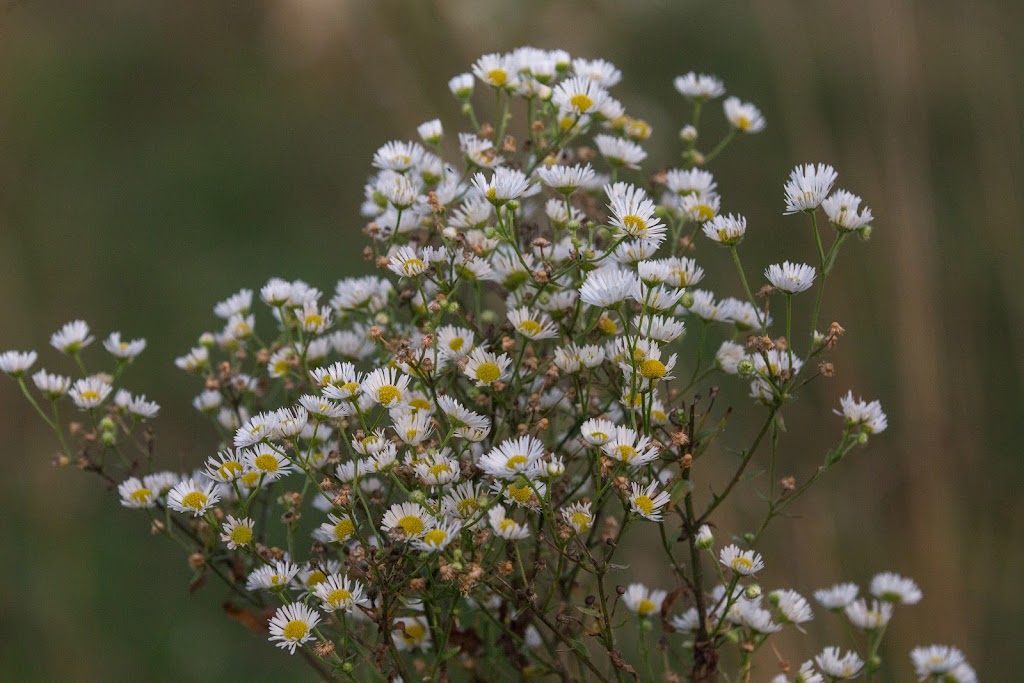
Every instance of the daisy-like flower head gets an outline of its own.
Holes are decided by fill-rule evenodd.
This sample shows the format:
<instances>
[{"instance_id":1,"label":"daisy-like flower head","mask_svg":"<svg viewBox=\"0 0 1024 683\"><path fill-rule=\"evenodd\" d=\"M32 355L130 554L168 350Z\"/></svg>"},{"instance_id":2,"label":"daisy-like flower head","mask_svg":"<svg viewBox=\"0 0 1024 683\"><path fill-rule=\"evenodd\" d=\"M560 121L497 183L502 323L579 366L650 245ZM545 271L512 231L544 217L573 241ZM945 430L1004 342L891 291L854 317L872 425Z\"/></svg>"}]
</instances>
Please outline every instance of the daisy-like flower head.
<instances>
[{"instance_id":1,"label":"daisy-like flower head","mask_svg":"<svg viewBox=\"0 0 1024 683\"><path fill-rule=\"evenodd\" d=\"M737 367L740 362L748 357L745 348L741 345L727 340L723 342L715 356L717 366L724 372L731 375L736 375L738 371Z\"/></svg>"},{"instance_id":2,"label":"daisy-like flower head","mask_svg":"<svg viewBox=\"0 0 1024 683\"><path fill-rule=\"evenodd\" d=\"M397 538L410 540L422 537L426 531L434 526L434 521L425 508L416 503L406 502L391 506L384 516L382 522L382 529L387 533Z\"/></svg>"},{"instance_id":3,"label":"daisy-like flower head","mask_svg":"<svg viewBox=\"0 0 1024 683\"><path fill-rule=\"evenodd\" d=\"M397 275L401 277L415 277L420 275L427 270L428 265L413 246L404 246L399 248L392 254L388 258L388 268Z\"/></svg>"},{"instance_id":4,"label":"daisy-like flower head","mask_svg":"<svg viewBox=\"0 0 1024 683\"><path fill-rule=\"evenodd\" d=\"M861 400L855 400L851 391L840 399L841 411L833 411L838 415L843 415L849 427L859 427L865 434L879 434L887 428L887 418L878 400L867 402Z\"/></svg>"},{"instance_id":5,"label":"daisy-like flower head","mask_svg":"<svg viewBox=\"0 0 1024 683\"><path fill-rule=\"evenodd\" d=\"M771 613L767 610L760 608L756 602L752 601L740 600L733 608L738 623L756 633L764 635L780 631L783 627L773 621Z\"/></svg>"},{"instance_id":6,"label":"daisy-like flower head","mask_svg":"<svg viewBox=\"0 0 1024 683\"><path fill-rule=\"evenodd\" d=\"M603 134L594 136L594 141L599 151L612 166L622 166L634 169L639 168L639 164L647 157L647 153L636 143L625 138Z\"/></svg>"},{"instance_id":7,"label":"daisy-like flower head","mask_svg":"<svg viewBox=\"0 0 1024 683\"><path fill-rule=\"evenodd\" d=\"M32 375L32 379L34 384L44 395L52 400L61 397L67 393L71 385L71 379L61 375L49 373L42 369Z\"/></svg>"},{"instance_id":8,"label":"daisy-like flower head","mask_svg":"<svg viewBox=\"0 0 1024 683\"><path fill-rule=\"evenodd\" d=\"M112 332L103 343L105 349L115 357L122 360L131 360L138 356L146 347L146 339L137 339L129 341L122 341L120 332Z\"/></svg>"},{"instance_id":9,"label":"daisy-like flower head","mask_svg":"<svg viewBox=\"0 0 1024 683\"><path fill-rule=\"evenodd\" d=\"M413 546L418 549L429 552L439 552L445 548L458 536L462 526L460 522L456 520L450 520L446 522L436 522L434 526L426 531L421 538L413 541Z\"/></svg>"},{"instance_id":10,"label":"daisy-like flower head","mask_svg":"<svg viewBox=\"0 0 1024 683\"><path fill-rule=\"evenodd\" d=\"M589 305L604 308L615 306L629 298L634 298L639 290L639 279L632 271L611 267L607 267L590 272L580 289L580 300Z\"/></svg>"},{"instance_id":11,"label":"daisy-like flower head","mask_svg":"<svg viewBox=\"0 0 1024 683\"><path fill-rule=\"evenodd\" d=\"M815 591L814 596L818 603L830 610L841 610L854 601L857 597L859 590L857 584L850 582L832 585L830 588Z\"/></svg>"},{"instance_id":12,"label":"daisy-like flower head","mask_svg":"<svg viewBox=\"0 0 1024 683\"><path fill-rule=\"evenodd\" d=\"M589 163L584 165L577 164L573 166L562 165L540 166L536 172L544 184L562 194L570 194L581 187L587 187L597 175Z\"/></svg>"},{"instance_id":13,"label":"daisy-like flower head","mask_svg":"<svg viewBox=\"0 0 1024 683\"><path fill-rule=\"evenodd\" d=\"M137 477L132 477L122 482L118 487L118 492L121 498L121 504L126 507L137 509L148 508L154 507L157 501L157 497L152 489L146 486Z\"/></svg>"},{"instance_id":14,"label":"daisy-like flower head","mask_svg":"<svg viewBox=\"0 0 1024 683\"><path fill-rule=\"evenodd\" d=\"M807 290L811 287L816 275L816 269L810 265L793 263L787 261L782 264L772 264L765 271L765 276L774 287L789 294L793 294Z\"/></svg>"},{"instance_id":15,"label":"daisy-like flower head","mask_svg":"<svg viewBox=\"0 0 1024 683\"><path fill-rule=\"evenodd\" d=\"M795 591L787 589L781 589L770 592L768 599L778 610L784 623L801 624L813 619L813 612L807 600L801 595Z\"/></svg>"},{"instance_id":16,"label":"daisy-like flower head","mask_svg":"<svg viewBox=\"0 0 1024 683\"><path fill-rule=\"evenodd\" d=\"M648 617L660 613L664 600L667 596L667 591L661 590L652 590L640 583L633 583L627 587L622 599L628 609L642 618Z\"/></svg>"},{"instance_id":17,"label":"daisy-like flower head","mask_svg":"<svg viewBox=\"0 0 1024 683\"><path fill-rule=\"evenodd\" d=\"M463 371L465 375L476 382L476 386L490 386L497 382L508 378L511 360L506 353L496 354L480 347L476 347L469 355L468 361Z\"/></svg>"},{"instance_id":18,"label":"daisy-like flower head","mask_svg":"<svg viewBox=\"0 0 1024 683\"><path fill-rule=\"evenodd\" d=\"M403 410L392 414L393 420L392 428L401 440L408 445L415 446L423 442L433 430L433 425L429 412L424 410Z\"/></svg>"},{"instance_id":19,"label":"daisy-like flower head","mask_svg":"<svg viewBox=\"0 0 1024 683\"><path fill-rule=\"evenodd\" d=\"M308 424L309 420L308 411L300 405L290 408L282 408L276 411L278 419L273 434L274 437L287 439L293 439L301 434Z\"/></svg>"},{"instance_id":20,"label":"daisy-like flower head","mask_svg":"<svg viewBox=\"0 0 1024 683\"><path fill-rule=\"evenodd\" d=\"M918 679L922 681L934 677L939 677L941 681L950 679L941 677L966 664L966 659L962 651L957 648L945 645L932 645L913 648L910 654ZM962 679L956 678L958 682Z\"/></svg>"},{"instance_id":21,"label":"daisy-like flower head","mask_svg":"<svg viewBox=\"0 0 1024 683\"><path fill-rule=\"evenodd\" d=\"M547 315L531 311L527 306L509 310L508 319L515 328L517 332L532 340L538 340L554 338L558 336L557 328Z\"/></svg>"},{"instance_id":22,"label":"daisy-like flower head","mask_svg":"<svg viewBox=\"0 0 1024 683\"><path fill-rule=\"evenodd\" d=\"M742 551L736 544L731 544L720 551L720 563L737 574L743 576L753 575L764 568L764 563L760 555L752 550Z\"/></svg>"},{"instance_id":23,"label":"daisy-like flower head","mask_svg":"<svg viewBox=\"0 0 1024 683\"><path fill-rule=\"evenodd\" d=\"M510 88L516 85L516 71L508 56L496 53L482 55L472 66L472 73L484 83L496 88Z\"/></svg>"},{"instance_id":24,"label":"daisy-like flower head","mask_svg":"<svg viewBox=\"0 0 1024 683\"><path fill-rule=\"evenodd\" d=\"M296 314L300 328L308 334L317 335L321 334L331 326L333 321L331 308L325 307L320 307L313 303L306 303Z\"/></svg>"},{"instance_id":25,"label":"daisy-like flower head","mask_svg":"<svg viewBox=\"0 0 1024 683\"><path fill-rule=\"evenodd\" d=\"M220 494L215 484L211 482L201 487L191 477L187 480L182 481L172 488L167 497L167 506L173 510L184 513L191 513L195 518L204 514L220 500Z\"/></svg>"},{"instance_id":26,"label":"daisy-like flower head","mask_svg":"<svg viewBox=\"0 0 1024 683\"><path fill-rule=\"evenodd\" d=\"M390 141L379 148L373 155L373 166L379 169L388 170L404 173L417 165L424 155L425 150L418 143L399 141Z\"/></svg>"},{"instance_id":27,"label":"daisy-like flower head","mask_svg":"<svg viewBox=\"0 0 1024 683\"><path fill-rule=\"evenodd\" d=\"M229 514L227 517L227 521L224 525L220 537L222 541L226 544L228 548L233 550L249 544L253 539L253 535L254 521L248 517L236 518Z\"/></svg>"},{"instance_id":28,"label":"daisy-like flower head","mask_svg":"<svg viewBox=\"0 0 1024 683\"><path fill-rule=\"evenodd\" d=\"M249 289L243 289L215 305L213 310L216 316L226 320L238 315L244 315L248 314L251 308L253 299L253 290Z\"/></svg>"},{"instance_id":29,"label":"daisy-like flower head","mask_svg":"<svg viewBox=\"0 0 1024 683\"><path fill-rule=\"evenodd\" d=\"M473 74L467 73L462 73L451 78L448 83L449 90L453 95L459 99L465 100L471 98L474 88Z\"/></svg>"},{"instance_id":30,"label":"daisy-like flower head","mask_svg":"<svg viewBox=\"0 0 1024 683\"><path fill-rule=\"evenodd\" d=\"M309 641L315 640L316 636L313 630L320 621L320 615L314 610L300 602L295 602L279 608L268 624L271 642L277 641L276 646L289 650L290 654L294 654L296 648Z\"/></svg>"},{"instance_id":31,"label":"daisy-like flower head","mask_svg":"<svg viewBox=\"0 0 1024 683\"><path fill-rule=\"evenodd\" d=\"M313 533L314 538L323 543L344 543L351 539L356 529L355 523L351 517L345 516L337 516L333 514L328 514L328 521L321 524Z\"/></svg>"},{"instance_id":32,"label":"daisy-like flower head","mask_svg":"<svg viewBox=\"0 0 1024 683\"><path fill-rule=\"evenodd\" d=\"M745 216L729 214L716 216L703 225L703 231L706 236L724 246L732 246L738 244L744 237L747 225Z\"/></svg>"},{"instance_id":33,"label":"daisy-like flower head","mask_svg":"<svg viewBox=\"0 0 1024 683\"><path fill-rule=\"evenodd\" d=\"M814 669L814 663L810 660L806 660L801 666L794 679L794 683L825 683L824 677Z\"/></svg>"},{"instance_id":34,"label":"daisy-like flower head","mask_svg":"<svg viewBox=\"0 0 1024 683\"><path fill-rule=\"evenodd\" d=\"M751 134L761 132L766 126L765 120L760 111L756 106L750 103L745 103L735 97L728 97L723 104L724 113L731 126L738 131Z\"/></svg>"},{"instance_id":35,"label":"daisy-like flower head","mask_svg":"<svg viewBox=\"0 0 1024 683\"><path fill-rule=\"evenodd\" d=\"M786 203L785 214L792 214L816 209L827 197L837 177L837 173L831 165L819 164L809 164L798 166L791 171L789 178L784 188Z\"/></svg>"},{"instance_id":36,"label":"daisy-like flower head","mask_svg":"<svg viewBox=\"0 0 1024 683\"><path fill-rule=\"evenodd\" d=\"M850 231L857 230L871 223L873 216L871 209L867 206L860 210L861 198L845 190L837 190L821 202L821 206L831 223L840 231Z\"/></svg>"},{"instance_id":37,"label":"daisy-like flower head","mask_svg":"<svg viewBox=\"0 0 1024 683\"><path fill-rule=\"evenodd\" d=\"M578 533L581 534L588 532L593 524L593 515L590 502L578 501L562 509L561 512L564 521Z\"/></svg>"},{"instance_id":38,"label":"daisy-like flower head","mask_svg":"<svg viewBox=\"0 0 1024 683\"><path fill-rule=\"evenodd\" d=\"M438 453L432 453L416 464L414 469L421 481L429 487L443 486L458 481L461 475L459 461L450 457L450 450L446 448Z\"/></svg>"},{"instance_id":39,"label":"daisy-like flower head","mask_svg":"<svg viewBox=\"0 0 1024 683\"><path fill-rule=\"evenodd\" d=\"M919 587L912 579L890 572L882 572L873 577L870 586L870 593L880 599L897 604L912 605L920 602L923 596Z\"/></svg>"},{"instance_id":40,"label":"daisy-like flower head","mask_svg":"<svg viewBox=\"0 0 1024 683\"><path fill-rule=\"evenodd\" d=\"M527 193L531 186L526 176L520 170L502 167L495 169L489 181L482 172L475 174L472 180L473 186L495 206L500 206L511 200L517 199Z\"/></svg>"},{"instance_id":41,"label":"daisy-like flower head","mask_svg":"<svg viewBox=\"0 0 1024 683\"><path fill-rule=\"evenodd\" d=\"M357 606L368 602L363 585L359 581L351 580L347 577L331 574L323 581L317 584L315 588L315 595L321 601L321 605L325 611L330 612L339 611L352 612Z\"/></svg>"},{"instance_id":42,"label":"daisy-like flower head","mask_svg":"<svg viewBox=\"0 0 1024 683\"><path fill-rule=\"evenodd\" d=\"M81 320L77 320L64 324L61 329L53 334L50 339L51 345L58 350L68 354L75 354L94 340L94 337L90 335L90 331L87 323Z\"/></svg>"},{"instance_id":43,"label":"daisy-like flower head","mask_svg":"<svg viewBox=\"0 0 1024 683\"><path fill-rule=\"evenodd\" d=\"M888 602L881 602L873 599L870 604L864 599L858 599L845 606L844 611L850 622L856 627L865 631L875 631L886 626L892 617L893 611L893 604Z\"/></svg>"},{"instance_id":44,"label":"daisy-like flower head","mask_svg":"<svg viewBox=\"0 0 1024 683\"><path fill-rule=\"evenodd\" d=\"M699 548L707 550L713 546L714 542L714 537L710 527L706 524L702 524L699 528L695 539L695 543Z\"/></svg>"},{"instance_id":45,"label":"daisy-like flower head","mask_svg":"<svg viewBox=\"0 0 1024 683\"><path fill-rule=\"evenodd\" d=\"M554 88L551 99L554 104L564 111L570 111L577 115L588 114L600 110L609 93L593 79L576 76L565 80Z\"/></svg>"},{"instance_id":46,"label":"daisy-like flower head","mask_svg":"<svg viewBox=\"0 0 1024 683\"><path fill-rule=\"evenodd\" d=\"M209 358L209 349L203 346L195 347L187 354L176 359L174 364L179 368L190 373L194 373L207 366Z\"/></svg>"},{"instance_id":47,"label":"daisy-like flower head","mask_svg":"<svg viewBox=\"0 0 1024 683\"><path fill-rule=\"evenodd\" d=\"M469 410L447 395L442 394L437 397L438 404L450 423L455 429L455 434L461 438L474 442L482 441L489 434L491 427L490 420L484 416Z\"/></svg>"},{"instance_id":48,"label":"daisy-like flower head","mask_svg":"<svg viewBox=\"0 0 1024 683\"><path fill-rule=\"evenodd\" d=\"M368 374L360 386L361 391L375 402L385 407L390 407L400 404L408 389L409 377L398 373L394 368L377 368Z\"/></svg>"},{"instance_id":49,"label":"daisy-like flower head","mask_svg":"<svg viewBox=\"0 0 1024 683\"><path fill-rule=\"evenodd\" d=\"M528 474L533 471L545 452L543 443L531 436L526 435L519 437L505 440L481 458L477 466L492 477L509 480L515 479L521 474Z\"/></svg>"},{"instance_id":50,"label":"daisy-like flower head","mask_svg":"<svg viewBox=\"0 0 1024 683\"><path fill-rule=\"evenodd\" d=\"M426 652L431 646L432 640L429 623L425 616L402 616L395 621L392 633L393 640L399 652L419 649Z\"/></svg>"},{"instance_id":51,"label":"daisy-like flower head","mask_svg":"<svg viewBox=\"0 0 1024 683\"><path fill-rule=\"evenodd\" d=\"M605 192L610 201L608 207L611 213L610 224L632 237L636 238L658 240L663 239L667 228L656 215L654 202L650 200L642 189L623 183L605 186Z\"/></svg>"},{"instance_id":52,"label":"daisy-like flower head","mask_svg":"<svg viewBox=\"0 0 1024 683\"><path fill-rule=\"evenodd\" d=\"M662 517L661 510L670 500L669 494L665 491L657 492L657 481L652 481L645 488L635 482L631 483L631 490L629 501L632 511L651 521L661 521Z\"/></svg>"},{"instance_id":53,"label":"daisy-like flower head","mask_svg":"<svg viewBox=\"0 0 1024 683\"><path fill-rule=\"evenodd\" d=\"M294 468L290 462L281 454L266 444L258 444L251 448L238 453L244 457L244 463L247 471L253 471L259 473L264 482L274 481L292 472Z\"/></svg>"},{"instance_id":54,"label":"daisy-like flower head","mask_svg":"<svg viewBox=\"0 0 1024 683\"><path fill-rule=\"evenodd\" d=\"M478 484L466 480L452 488L442 499L442 511L447 516L466 522L476 516L480 508L480 494Z\"/></svg>"},{"instance_id":55,"label":"daisy-like flower head","mask_svg":"<svg viewBox=\"0 0 1024 683\"><path fill-rule=\"evenodd\" d=\"M684 75L674 78L674 87L683 96L691 100L707 100L719 97L725 93L724 83L713 75L698 74L692 71Z\"/></svg>"},{"instance_id":56,"label":"daisy-like flower head","mask_svg":"<svg viewBox=\"0 0 1024 683\"><path fill-rule=\"evenodd\" d=\"M432 145L438 144L442 138L443 134L443 127L442 122L436 118L420 124L417 128L417 132L423 142Z\"/></svg>"},{"instance_id":57,"label":"daisy-like flower head","mask_svg":"<svg viewBox=\"0 0 1024 683\"><path fill-rule=\"evenodd\" d=\"M238 479L246 469L245 462L246 451L235 451L229 449L210 457L205 464L205 474L210 480L220 483L230 483Z\"/></svg>"},{"instance_id":58,"label":"daisy-like flower head","mask_svg":"<svg viewBox=\"0 0 1024 683\"><path fill-rule=\"evenodd\" d=\"M851 679L855 678L863 667L864 662L855 652L851 651L844 654L839 647L831 646L826 648L818 655L813 658L819 669L834 680Z\"/></svg>"},{"instance_id":59,"label":"daisy-like flower head","mask_svg":"<svg viewBox=\"0 0 1024 683\"><path fill-rule=\"evenodd\" d=\"M494 533L498 536L507 540L519 540L529 537L530 533L528 525L518 523L513 519L507 516L505 507L501 505L496 505L488 511L488 521Z\"/></svg>"},{"instance_id":60,"label":"daisy-like flower head","mask_svg":"<svg viewBox=\"0 0 1024 683\"><path fill-rule=\"evenodd\" d=\"M582 58L572 59L572 71L579 77L591 80L605 88L610 88L619 83L622 77L621 71L613 64L603 59L596 59L590 60Z\"/></svg>"},{"instance_id":61,"label":"daisy-like flower head","mask_svg":"<svg viewBox=\"0 0 1024 683\"><path fill-rule=\"evenodd\" d=\"M77 407L83 410L94 408L102 404L112 391L112 386L104 376L97 375L76 380L69 391L70 396Z\"/></svg>"},{"instance_id":62,"label":"daisy-like flower head","mask_svg":"<svg viewBox=\"0 0 1024 683\"><path fill-rule=\"evenodd\" d=\"M38 358L37 352L33 351L22 352L18 351L6 351L0 354L0 371L1 371L13 377L19 377L26 371L32 367Z\"/></svg>"},{"instance_id":63,"label":"daisy-like flower head","mask_svg":"<svg viewBox=\"0 0 1024 683\"><path fill-rule=\"evenodd\" d=\"M615 432L612 438L601 445L602 451L609 457L625 463L634 469L639 468L652 461L658 457L658 450L652 443L650 438L638 434L635 430L620 426L615 428Z\"/></svg>"},{"instance_id":64,"label":"daisy-like flower head","mask_svg":"<svg viewBox=\"0 0 1024 683\"><path fill-rule=\"evenodd\" d=\"M665 176L665 185L669 192L676 197L684 197L694 195L699 197L714 193L717 185L712 174L704 169L695 168L693 169L670 169Z\"/></svg>"}]
</instances>

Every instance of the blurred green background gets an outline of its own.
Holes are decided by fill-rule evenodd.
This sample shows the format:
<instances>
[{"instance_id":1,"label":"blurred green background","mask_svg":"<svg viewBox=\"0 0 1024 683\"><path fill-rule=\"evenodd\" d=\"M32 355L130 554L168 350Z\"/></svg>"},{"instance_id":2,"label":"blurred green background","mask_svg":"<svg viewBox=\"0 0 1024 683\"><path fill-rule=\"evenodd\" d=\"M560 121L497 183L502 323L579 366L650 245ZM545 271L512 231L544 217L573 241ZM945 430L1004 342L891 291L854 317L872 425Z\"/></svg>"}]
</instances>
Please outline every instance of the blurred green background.
<instances>
[{"instance_id":1,"label":"blurred green background","mask_svg":"<svg viewBox=\"0 0 1024 683\"><path fill-rule=\"evenodd\" d=\"M1024 4L1007 0L860 0L713 2L361 2L337 0L265 0L261 2L3 2L0 22L0 348L45 348L49 333L73 317L84 317L101 336L116 328L151 343L129 376L129 385L165 406L158 427L165 466L199 463L213 446L188 405L196 390L171 364L212 321L211 305L242 286L259 286L270 274L303 278L325 289L358 267L361 186L373 151L386 139L412 137L415 124L440 114L452 131L459 115L444 83L482 53L531 44L614 61L626 75L615 95L654 125L652 167L672 165L686 108L670 78L691 69L719 74L731 93L761 106L768 130L729 149L714 167L726 209L749 217L749 266L804 253L788 244L807 233L782 216L782 181L796 162L825 161L838 167L841 185L865 197L877 216L875 236L844 250L826 315L848 329L835 360L839 375L807 396L831 403L848 388L884 403L892 426L793 509L802 519L777 521L769 533L767 587L786 582L806 590L847 577L865 583L874 572L890 568L917 578L926 596L921 605L897 611L886 654L909 681L906 653L915 644L951 641L964 649L984 680L1019 680L1015 654L1024 637L1024 507L1017 502L1024 473L1019 444L1024 421L1024 244L1021 133ZM7 680L297 680L302 665L221 616L219 587L187 594L188 568L171 544L150 539L145 521L125 511L90 476L50 468L51 441L10 383L0 384L0 449L6 465L0 483L0 678ZM794 474L808 473L837 427L814 400L805 400L787 416L791 433L807 434L783 443ZM798 662L823 646L817 629L784 652ZM41 364L69 371L47 350ZM719 263L705 248L699 258Z\"/></svg>"}]
</instances>

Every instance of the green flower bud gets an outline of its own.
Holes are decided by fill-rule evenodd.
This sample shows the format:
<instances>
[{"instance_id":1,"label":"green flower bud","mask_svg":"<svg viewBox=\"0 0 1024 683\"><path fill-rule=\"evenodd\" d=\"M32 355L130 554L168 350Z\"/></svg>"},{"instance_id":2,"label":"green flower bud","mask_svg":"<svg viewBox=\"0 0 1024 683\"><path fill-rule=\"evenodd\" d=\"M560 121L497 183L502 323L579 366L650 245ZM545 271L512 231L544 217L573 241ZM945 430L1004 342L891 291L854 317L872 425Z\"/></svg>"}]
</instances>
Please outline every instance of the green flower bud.
<instances>
[{"instance_id":1,"label":"green flower bud","mask_svg":"<svg viewBox=\"0 0 1024 683\"><path fill-rule=\"evenodd\" d=\"M737 374L742 378L746 378L753 374L755 370L755 366L752 360L748 359L743 359L737 363Z\"/></svg>"},{"instance_id":2,"label":"green flower bud","mask_svg":"<svg viewBox=\"0 0 1024 683\"><path fill-rule=\"evenodd\" d=\"M751 600L755 600L761 596L762 590L759 584L749 584L744 590L744 594L747 599Z\"/></svg>"},{"instance_id":3,"label":"green flower bud","mask_svg":"<svg viewBox=\"0 0 1024 683\"><path fill-rule=\"evenodd\" d=\"M691 292L685 292L680 299L680 304L685 308L690 308L694 303L694 298Z\"/></svg>"},{"instance_id":4,"label":"green flower bud","mask_svg":"<svg viewBox=\"0 0 1024 683\"><path fill-rule=\"evenodd\" d=\"M105 417L100 421L99 426L102 431L106 432L115 431L116 425L113 420L109 417Z\"/></svg>"}]
</instances>

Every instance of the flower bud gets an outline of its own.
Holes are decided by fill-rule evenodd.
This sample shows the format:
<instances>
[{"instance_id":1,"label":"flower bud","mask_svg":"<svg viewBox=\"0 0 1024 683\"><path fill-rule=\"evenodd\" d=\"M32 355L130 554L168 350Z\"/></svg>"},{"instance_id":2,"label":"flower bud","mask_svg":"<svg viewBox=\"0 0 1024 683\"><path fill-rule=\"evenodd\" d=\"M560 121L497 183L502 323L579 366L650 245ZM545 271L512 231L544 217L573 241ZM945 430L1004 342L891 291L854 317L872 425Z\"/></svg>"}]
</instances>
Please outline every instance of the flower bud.
<instances>
[{"instance_id":1,"label":"flower bud","mask_svg":"<svg viewBox=\"0 0 1024 683\"><path fill-rule=\"evenodd\" d=\"M700 527L697 533L695 541L697 547L706 550L711 548L714 542L714 538L709 526L705 524Z\"/></svg>"},{"instance_id":2,"label":"flower bud","mask_svg":"<svg viewBox=\"0 0 1024 683\"><path fill-rule=\"evenodd\" d=\"M112 447L116 445L116 434L111 431L104 431L101 436L101 440L104 446L108 447Z\"/></svg>"},{"instance_id":3,"label":"flower bud","mask_svg":"<svg viewBox=\"0 0 1024 683\"><path fill-rule=\"evenodd\" d=\"M761 596L762 590L759 584L751 584L746 586L744 590L744 596L749 600L755 600Z\"/></svg>"},{"instance_id":4,"label":"flower bud","mask_svg":"<svg viewBox=\"0 0 1024 683\"><path fill-rule=\"evenodd\" d=\"M390 318L385 312L380 312L376 314L374 320L376 325L386 325L390 322Z\"/></svg>"},{"instance_id":5,"label":"flower bud","mask_svg":"<svg viewBox=\"0 0 1024 683\"><path fill-rule=\"evenodd\" d=\"M456 239L458 235L458 230L453 227L446 227L442 232L445 239L452 240Z\"/></svg>"},{"instance_id":6,"label":"flower bud","mask_svg":"<svg viewBox=\"0 0 1024 683\"><path fill-rule=\"evenodd\" d=\"M694 303L694 298L691 292L685 292L680 299L680 303L684 308L688 308L692 307Z\"/></svg>"},{"instance_id":7,"label":"flower bud","mask_svg":"<svg viewBox=\"0 0 1024 683\"><path fill-rule=\"evenodd\" d=\"M409 495L410 502L421 504L426 501L426 495L423 490L419 489L412 490Z\"/></svg>"},{"instance_id":8,"label":"flower bud","mask_svg":"<svg viewBox=\"0 0 1024 683\"><path fill-rule=\"evenodd\" d=\"M748 358L746 358L737 362L737 374L742 378L746 378L753 374L755 367L753 361Z\"/></svg>"},{"instance_id":9,"label":"flower bud","mask_svg":"<svg viewBox=\"0 0 1024 683\"><path fill-rule=\"evenodd\" d=\"M688 124L681 129L679 135L681 141L686 142L695 142L698 138L698 130L692 125Z\"/></svg>"},{"instance_id":10,"label":"flower bud","mask_svg":"<svg viewBox=\"0 0 1024 683\"><path fill-rule=\"evenodd\" d=\"M871 235L872 229L872 225L865 225L857 230L860 239L865 241L869 239Z\"/></svg>"},{"instance_id":11,"label":"flower bud","mask_svg":"<svg viewBox=\"0 0 1024 683\"><path fill-rule=\"evenodd\" d=\"M216 341L214 335L208 332L205 332L199 337L198 342L199 345L207 348L211 348L215 345Z\"/></svg>"},{"instance_id":12,"label":"flower bud","mask_svg":"<svg viewBox=\"0 0 1024 683\"><path fill-rule=\"evenodd\" d=\"M862 431L858 434L857 439L857 443L862 446L868 444L869 437L867 433Z\"/></svg>"},{"instance_id":13,"label":"flower bud","mask_svg":"<svg viewBox=\"0 0 1024 683\"><path fill-rule=\"evenodd\" d=\"M101 418L99 425L100 429L105 432L109 432L115 430L116 425L112 419L108 417Z\"/></svg>"}]
</instances>

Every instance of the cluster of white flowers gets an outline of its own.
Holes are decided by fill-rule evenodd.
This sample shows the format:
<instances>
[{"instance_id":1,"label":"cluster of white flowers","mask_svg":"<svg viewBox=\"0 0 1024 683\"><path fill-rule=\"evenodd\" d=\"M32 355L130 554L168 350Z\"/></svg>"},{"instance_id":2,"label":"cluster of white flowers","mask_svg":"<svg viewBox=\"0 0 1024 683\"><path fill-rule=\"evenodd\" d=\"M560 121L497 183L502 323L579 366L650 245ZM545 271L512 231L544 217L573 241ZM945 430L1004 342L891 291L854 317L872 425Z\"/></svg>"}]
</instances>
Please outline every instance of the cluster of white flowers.
<instances>
[{"instance_id":1,"label":"cluster of white flowers","mask_svg":"<svg viewBox=\"0 0 1024 683\"><path fill-rule=\"evenodd\" d=\"M838 174L825 164L797 167L781 192L780 213L808 213L819 257L817 265L784 262L766 267L764 286L752 291L738 251L749 224L739 213L724 214L716 180L705 167L740 133L758 133L766 124L757 108L732 96L724 101L721 142L703 151L701 110L726 91L719 78L690 72L674 84L694 109L681 134L683 164L649 180L640 170L651 129L611 94L623 75L608 61L573 58L562 50L523 49L484 56L448 83L472 128L452 137L438 118L418 126L419 141L390 141L376 151L364 190L365 258L377 274L342 278L330 295L302 281L273 278L258 290L242 289L214 306L218 324L175 364L202 382L193 406L212 423L210 446L191 473L152 472L151 440L140 443L138 423L156 416L160 406L117 386L123 369L146 345L113 332L102 345L115 359L114 373L87 374L82 353L94 338L81 320L65 325L50 342L76 361L81 378L38 372L31 378L53 411L44 410L24 384L37 353L0 353L0 369L13 377L60 439L65 458L116 483L122 505L149 513L153 531L178 538L199 574L215 569L253 616L283 601L267 624L271 641L293 653L301 649L323 674L352 676L360 667L436 678L502 660L525 676L551 673L609 680L641 667L648 681L656 668L709 681L728 663L748 679L761 645L788 625L800 631L814 617L809 602L791 587L762 594L754 578L766 565L756 546L765 527L855 447L887 428L880 403L841 398L836 443L815 472L782 488L770 480L761 494L769 506L759 529L716 551L712 528L719 506L744 480L754 455L774 466L781 414L805 383L833 372L822 358L839 340L841 325L816 332L823 283L848 235L868 236L872 215L849 191L831 191ZM912 580L879 574L867 602L846 584L815 594L819 602L870 635L862 654L827 647L800 668L796 681L841 680L878 667L874 652L895 605L921 599ZM748 443L729 480L713 482L702 465L730 412L697 395L719 383L750 392L737 408L761 414L764 426ZM693 254L717 244L730 250L735 268L713 285L744 292L739 299L696 288L707 275ZM959 651L934 647L914 654L917 672L965 682L969 668ZM661 549L624 566L613 562L627 529L644 535ZM65 394L84 415L81 444L68 447L57 410ZM638 663L619 638L618 598L640 626ZM793 294L817 290L812 320L793 338ZM655 590L629 579L640 560L665 564L665 585ZM647 635L660 624L678 652L663 662L651 662ZM493 122L481 123L473 101L479 87L496 106ZM816 217L820 206L834 227L827 250ZM512 112L523 110L528 119L514 128Z\"/></svg>"}]
</instances>

